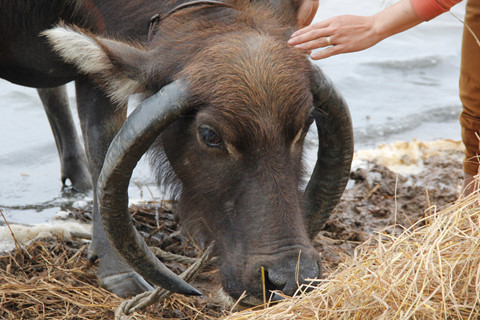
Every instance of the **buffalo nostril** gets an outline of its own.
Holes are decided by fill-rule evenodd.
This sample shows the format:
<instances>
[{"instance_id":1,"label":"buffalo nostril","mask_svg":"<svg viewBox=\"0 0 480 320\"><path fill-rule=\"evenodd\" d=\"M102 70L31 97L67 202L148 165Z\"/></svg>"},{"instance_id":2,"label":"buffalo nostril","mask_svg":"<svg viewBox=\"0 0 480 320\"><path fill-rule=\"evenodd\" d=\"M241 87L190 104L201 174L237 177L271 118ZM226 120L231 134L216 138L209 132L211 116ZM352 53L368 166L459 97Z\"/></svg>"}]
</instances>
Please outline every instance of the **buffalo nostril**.
<instances>
[{"instance_id":1,"label":"buffalo nostril","mask_svg":"<svg viewBox=\"0 0 480 320\"><path fill-rule=\"evenodd\" d=\"M264 301L276 302L277 301L283 300L283 297L274 292L276 291L282 291L285 286L286 282L285 281L273 282L267 270L266 271L264 267L261 267L262 282L263 290L263 297Z\"/></svg>"},{"instance_id":2,"label":"buffalo nostril","mask_svg":"<svg viewBox=\"0 0 480 320\"><path fill-rule=\"evenodd\" d=\"M300 287L301 292L307 292L313 289L311 285L311 279L320 278L322 273L321 268L321 262L310 259L299 265L291 263L283 266L275 266L264 270L264 277L261 278L264 286L264 290L267 294L274 293L274 291L280 291L289 296L293 296Z\"/></svg>"}]
</instances>

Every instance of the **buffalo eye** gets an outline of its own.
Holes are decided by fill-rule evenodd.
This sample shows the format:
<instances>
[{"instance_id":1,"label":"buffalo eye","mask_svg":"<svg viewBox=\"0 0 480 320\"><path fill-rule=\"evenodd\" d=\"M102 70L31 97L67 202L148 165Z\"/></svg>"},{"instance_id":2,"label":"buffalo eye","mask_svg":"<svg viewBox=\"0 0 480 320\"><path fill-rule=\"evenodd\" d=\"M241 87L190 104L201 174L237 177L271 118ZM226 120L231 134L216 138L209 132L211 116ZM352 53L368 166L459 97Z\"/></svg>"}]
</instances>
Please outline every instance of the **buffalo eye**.
<instances>
[{"instance_id":1,"label":"buffalo eye","mask_svg":"<svg viewBox=\"0 0 480 320\"><path fill-rule=\"evenodd\" d=\"M209 147L222 148L223 148L223 143L221 138L219 134L214 131L214 130L207 126L201 126L198 130L198 132L200 139L203 143Z\"/></svg>"}]
</instances>

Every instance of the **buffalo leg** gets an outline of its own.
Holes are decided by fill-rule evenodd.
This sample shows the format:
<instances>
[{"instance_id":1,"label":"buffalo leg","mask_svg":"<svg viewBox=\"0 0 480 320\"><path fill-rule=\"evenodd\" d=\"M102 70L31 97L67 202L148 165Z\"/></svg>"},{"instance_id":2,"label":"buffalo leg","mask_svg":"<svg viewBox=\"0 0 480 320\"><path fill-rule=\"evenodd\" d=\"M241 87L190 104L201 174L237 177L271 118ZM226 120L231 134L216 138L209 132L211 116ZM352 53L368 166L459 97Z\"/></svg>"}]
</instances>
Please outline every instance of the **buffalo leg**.
<instances>
[{"instance_id":1,"label":"buffalo leg","mask_svg":"<svg viewBox=\"0 0 480 320\"><path fill-rule=\"evenodd\" d=\"M97 195L97 182L109 144L125 120L126 116L126 106L122 107L112 105L104 93L96 88L86 80L76 80L76 90L78 110L89 163L91 168L94 196L93 229L93 239L90 245L89 254L91 261L99 257L99 267L97 273L97 277L100 285L110 291L122 297L130 296L153 289L147 282L131 269L113 249L106 236L98 208Z\"/></svg>"},{"instance_id":2,"label":"buffalo leg","mask_svg":"<svg viewBox=\"0 0 480 320\"><path fill-rule=\"evenodd\" d=\"M58 87L42 89L37 89L39 95L43 104L54 135L57 148L59 155L61 167L61 175L62 183L65 185L67 179L70 180L72 187L78 191L85 191L91 189L91 179L87 164L84 150L79 140L74 124L71 112L69 107L68 98L65 85Z\"/></svg>"}]
</instances>

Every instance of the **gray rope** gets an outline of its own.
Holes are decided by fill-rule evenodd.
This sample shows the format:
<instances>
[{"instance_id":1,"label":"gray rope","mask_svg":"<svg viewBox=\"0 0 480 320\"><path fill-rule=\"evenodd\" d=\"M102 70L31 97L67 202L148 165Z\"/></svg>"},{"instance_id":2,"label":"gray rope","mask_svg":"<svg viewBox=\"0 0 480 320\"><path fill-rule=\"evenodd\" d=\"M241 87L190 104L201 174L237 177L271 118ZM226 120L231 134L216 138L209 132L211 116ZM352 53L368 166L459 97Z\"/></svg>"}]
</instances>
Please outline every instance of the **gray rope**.
<instances>
[{"instance_id":1,"label":"gray rope","mask_svg":"<svg viewBox=\"0 0 480 320\"><path fill-rule=\"evenodd\" d=\"M165 251L157 247L149 247L156 257L157 257L165 261L172 261L190 265L196 263L198 260L198 258L194 258L173 253ZM217 258L216 257L212 257L209 262L212 263L216 262Z\"/></svg>"},{"instance_id":2,"label":"gray rope","mask_svg":"<svg viewBox=\"0 0 480 320\"><path fill-rule=\"evenodd\" d=\"M158 288L154 291L150 291L142 293L128 300L123 301L116 310L115 315L115 320L125 320L129 318L128 315L136 311L140 310L161 300L169 296L171 292L162 288ZM213 251L214 244L212 242L199 259L193 259L196 261L180 275L181 278L188 282L192 280L203 267L210 261Z\"/></svg>"},{"instance_id":3,"label":"gray rope","mask_svg":"<svg viewBox=\"0 0 480 320\"><path fill-rule=\"evenodd\" d=\"M154 255L163 260L169 261L173 261L178 262L184 264L193 264L199 259L176 254L169 252L163 250L157 247L150 247L151 251L155 254Z\"/></svg>"}]
</instances>

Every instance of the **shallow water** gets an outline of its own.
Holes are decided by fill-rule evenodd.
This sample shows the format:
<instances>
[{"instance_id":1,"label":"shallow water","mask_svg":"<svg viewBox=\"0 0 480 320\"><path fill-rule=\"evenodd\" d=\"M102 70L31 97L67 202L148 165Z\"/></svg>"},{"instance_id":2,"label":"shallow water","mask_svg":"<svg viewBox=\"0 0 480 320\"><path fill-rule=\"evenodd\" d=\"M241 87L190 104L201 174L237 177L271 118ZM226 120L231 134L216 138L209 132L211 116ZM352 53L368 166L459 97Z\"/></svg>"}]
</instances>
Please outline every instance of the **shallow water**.
<instances>
[{"instance_id":1,"label":"shallow water","mask_svg":"<svg viewBox=\"0 0 480 320\"><path fill-rule=\"evenodd\" d=\"M461 106L458 96L458 74L462 25L449 13L404 33L390 38L375 47L359 53L341 55L317 62L346 98L352 114L357 150L374 147L380 144L400 140L411 140L460 139L460 129L458 121ZM32 224L47 221L62 208L70 207L75 200L89 199L89 194L73 196L61 192L59 162L53 138L36 90L15 85L0 79L1 114L0 119L0 206L9 222ZM315 22L339 14L358 14L365 15L375 13L387 4L382 0L321 0L319 10ZM131 197L149 199L162 195L153 184L148 166L143 163L135 171L130 190ZM459 4L452 11L458 16L463 17L464 4ZM68 87L72 108L75 109L73 85L69 83ZM309 147L307 157L310 166L314 161L313 148ZM310 135L309 145L315 144L315 135Z\"/></svg>"}]
</instances>

